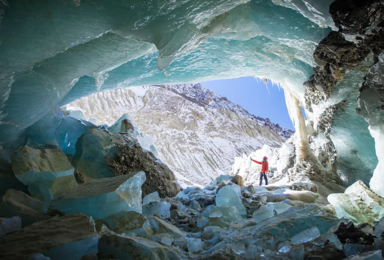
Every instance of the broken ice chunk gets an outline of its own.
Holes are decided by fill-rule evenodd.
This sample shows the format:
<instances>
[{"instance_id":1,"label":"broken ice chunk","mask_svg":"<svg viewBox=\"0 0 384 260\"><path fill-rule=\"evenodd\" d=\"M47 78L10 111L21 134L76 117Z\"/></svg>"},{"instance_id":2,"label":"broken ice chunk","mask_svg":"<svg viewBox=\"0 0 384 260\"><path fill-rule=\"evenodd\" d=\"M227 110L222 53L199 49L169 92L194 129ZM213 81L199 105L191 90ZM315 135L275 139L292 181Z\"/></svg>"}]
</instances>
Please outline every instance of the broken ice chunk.
<instances>
[{"instance_id":1,"label":"broken ice chunk","mask_svg":"<svg viewBox=\"0 0 384 260\"><path fill-rule=\"evenodd\" d=\"M193 254L195 254L201 252L203 249L203 245L201 239L197 238L187 238L187 247L189 252Z\"/></svg>"},{"instance_id":2,"label":"broken ice chunk","mask_svg":"<svg viewBox=\"0 0 384 260\"><path fill-rule=\"evenodd\" d=\"M211 216L211 214L215 214L219 215L218 211L219 213L220 211L222 215L219 217L224 221L230 223L236 221L241 218L241 217L236 207L232 206L231 207L227 206L217 207L213 205L209 205L206 209L202 214L202 217L206 217L206 218L210 217L214 217L214 215Z\"/></svg>"},{"instance_id":3,"label":"broken ice chunk","mask_svg":"<svg viewBox=\"0 0 384 260\"><path fill-rule=\"evenodd\" d=\"M33 254L29 254L26 259L27 260L51 260L51 258L49 257L47 257L40 253L31 253Z\"/></svg>"},{"instance_id":4,"label":"broken ice chunk","mask_svg":"<svg viewBox=\"0 0 384 260\"><path fill-rule=\"evenodd\" d=\"M141 203L142 197L141 185L145 182L146 178L145 172L141 171L111 178L97 179L89 181L73 189L67 191L61 194L61 197L55 200L51 204L51 208L61 211L67 214L79 213L80 212L93 217L95 220L105 218L113 214L125 211L136 211L140 213L142 212L142 207Z\"/></svg>"},{"instance_id":5,"label":"broken ice chunk","mask_svg":"<svg viewBox=\"0 0 384 260\"><path fill-rule=\"evenodd\" d=\"M267 202L268 198L267 196L259 196L258 199L261 204L265 204Z\"/></svg>"},{"instance_id":6,"label":"broken ice chunk","mask_svg":"<svg viewBox=\"0 0 384 260\"><path fill-rule=\"evenodd\" d=\"M252 215L256 222L259 223L274 216L274 212L269 209L266 205L263 205L257 210Z\"/></svg>"},{"instance_id":7,"label":"broken ice chunk","mask_svg":"<svg viewBox=\"0 0 384 260\"><path fill-rule=\"evenodd\" d=\"M171 246L174 240L173 236L170 236L172 235L165 233L161 233L163 234L156 234L152 236L152 240L163 244L166 245Z\"/></svg>"},{"instance_id":8,"label":"broken ice chunk","mask_svg":"<svg viewBox=\"0 0 384 260\"><path fill-rule=\"evenodd\" d=\"M372 251L377 250L376 246L372 245L355 244L351 244L348 243L344 244L344 251L346 256L348 257L354 255L360 254L360 253Z\"/></svg>"},{"instance_id":9,"label":"broken ice chunk","mask_svg":"<svg viewBox=\"0 0 384 260\"><path fill-rule=\"evenodd\" d=\"M75 214L50 219L38 222L7 235L0 239L0 259L25 259L26 249L41 253L53 259L65 260L68 259L79 259L84 255L98 253L98 235L95 230L95 226L92 219L82 214Z\"/></svg>"},{"instance_id":10,"label":"broken ice chunk","mask_svg":"<svg viewBox=\"0 0 384 260\"><path fill-rule=\"evenodd\" d=\"M0 218L0 238L8 233L15 231L21 228L21 221L20 217L16 216L15 216L11 218Z\"/></svg>"},{"instance_id":11,"label":"broken ice chunk","mask_svg":"<svg viewBox=\"0 0 384 260\"><path fill-rule=\"evenodd\" d=\"M220 189L216 197L216 205L219 207L224 206L228 206L230 207L235 206L240 214L241 215L245 216L246 214L246 210L242 202L241 197L241 188L237 185L233 184L235 185L228 185Z\"/></svg>"},{"instance_id":12,"label":"broken ice chunk","mask_svg":"<svg viewBox=\"0 0 384 260\"><path fill-rule=\"evenodd\" d=\"M44 214L48 211L41 201L26 194L21 191L9 189L3 196L0 201L0 215L4 217L10 218L14 216L19 216L21 219L21 223L23 227L45 218Z\"/></svg>"},{"instance_id":13,"label":"broken ice chunk","mask_svg":"<svg viewBox=\"0 0 384 260\"><path fill-rule=\"evenodd\" d=\"M171 205L169 202L165 201L158 202L154 201L156 202L151 202L145 205L143 205L142 210L143 210L143 214L148 215L160 214L164 219L167 218L171 217L170 212Z\"/></svg>"},{"instance_id":14,"label":"broken ice chunk","mask_svg":"<svg viewBox=\"0 0 384 260\"><path fill-rule=\"evenodd\" d=\"M47 207L57 194L62 192L68 189L76 187L77 185L74 175L74 169L64 153L59 149L50 149L40 150L31 148L27 146L23 146L12 154L12 168L15 174L16 178L20 180L23 184L27 185L31 195L38 195L39 198Z\"/></svg>"},{"instance_id":15,"label":"broken ice chunk","mask_svg":"<svg viewBox=\"0 0 384 260\"><path fill-rule=\"evenodd\" d=\"M85 182L94 179L114 177L116 175L108 166L105 161L105 157L115 157L116 152L120 152L120 148L116 144L121 142L116 135L110 133L99 129L90 129L81 136L76 143L76 152L74 155L72 162L77 171L83 175Z\"/></svg>"},{"instance_id":16,"label":"broken ice chunk","mask_svg":"<svg viewBox=\"0 0 384 260\"><path fill-rule=\"evenodd\" d=\"M293 206L286 204L288 203L282 202L276 202L278 203L273 203L274 211L275 209L276 214L280 214L286 211Z\"/></svg>"},{"instance_id":17,"label":"broken ice chunk","mask_svg":"<svg viewBox=\"0 0 384 260\"><path fill-rule=\"evenodd\" d=\"M200 205L196 200L192 200L191 203L190 208L194 209L195 210L199 210L197 211L201 210L201 206Z\"/></svg>"},{"instance_id":18,"label":"broken ice chunk","mask_svg":"<svg viewBox=\"0 0 384 260\"><path fill-rule=\"evenodd\" d=\"M173 237L164 237L161 239L161 243L166 245L171 246L174 239Z\"/></svg>"},{"instance_id":19,"label":"broken ice chunk","mask_svg":"<svg viewBox=\"0 0 384 260\"><path fill-rule=\"evenodd\" d=\"M304 258L304 247L301 243L300 245L293 245L289 253L289 255L290 259L297 260L303 260Z\"/></svg>"},{"instance_id":20,"label":"broken ice chunk","mask_svg":"<svg viewBox=\"0 0 384 260\"><path fill-rule=\"evenodd\" d=\"M375 236L379 238L384 238L383 234L384 230L384 217L382 218L376 223L374 233L375 231Z\"/></svg>"},{"instance_id":21,"label":"broken ice chunk","mask_svg":"<svg viewBox=\"0 0 384 260\"><path fill-rule=\"evenodd\" d=\"M158 192L156 191L152 193L151 193L144 197L143 201L143 205L147 204L151 202L160 202L160 198Z\"/></svg>"},{"instance_id":22,"label":"broken ice chunk","mask_svg":"<svg viewBox=\"0 0 384 260\"><path fill-rule=\"evenodd\" d=\"M217 226L222 228L226 228L230 226L230 224L226 222L225 222L219 218L209 218L208 222L204 225L207 226Z\"/></svg>"},{"instance_id":23,"label":"broken ice chunk","mask_svg":"<svg viewBox=\"0 0 384 260\"><path fill-rule=\"evenodd\" d=\"M345 260L382 260L382 250L376 250L374 251L366 252L356 255L350 256L344 259Z\"/></svg>"},{"instance_id":24,"label":"broken ice chunk","mask_svg":"<svg viewBox=\"0 0 384 260\"><path fill-rule=\"evenodd\" d=\"M210 216L208 217L213 218L217 217L220 218L223 214L219 211L215 211L217 212L214 212L208 215Z\"/></svg>"},{"instance_id":25,"label":"broken ice chunk","mask_svg":"<svg viewBox=\"0 0 384 260\"><path fill-rule=\"evenodd\" d=\"M114 214L102 219L101 222L104 222L108 228L109 229L115 232L122 233L137 229L142 228L144 224L147 220L146 217L139 213L135 211L125 211Z\"/></svg>"},{"instance_id":26,"label":"broken ice chunk","mask_svg":"<svg viewBox=\"0 0 384 260\"><path fill-rule=\"evenodd\" d=\"M224 175L220 175L217 179L217 183L218 187L221 183L227 182L226 183L230 181L233 177L233 176Z\"/></svg>"},{"instance_id":27,"label":"broken ice chunk","mask_svg":"<svg viewBox=\"0 0 384 260\"><path fill-rule=\"evenodd\" d=\"M187 246L187 242L186 238L181 237L179 238L175 238L173 244L173 245L178 247L184 250L185 251L189 250L188 249Z\"/></svg>"},{"instance_id":28,"label":"broken ice chunk","mask_svg":"<svg viewBox=\"0 0 384 260\"><path fill-rule=\"evenodd\" d=\"M246 249L244 245L240 243L233 245L230 246L233 252L238 255L244 254L246 251Z\"/></svg>"},{"instance_id":29,"label":"broken ice chunk","mask_svg":"<svg viewBox=\"0 0 384 260\"><path fill-rule=\"evenodd\" d=\"M101 237L99 241L99 255L106 256L113 255L115 259L185 259L187 258L184 252L175 249L168 246L161 245L161 244L151 240L139 237L131 237L118 235L113 233L111 234L106 234Z\"/></svg>"},{"instance_id":30,"label":"broken ice chunk","mask_svg":"<svg viewBox=\"0 0 384 260\"><path fill-rule=\"evenodd\" d=\"M261 254L262 252L262 247L258 245L257 246L253 244L249 245L246 251L245 255L246 259L255 259L255 256L257 256Z\"/></svg>"},{"instance_id":31,"label":"broken ice chunk","mask_svg":"<svg viewBox=\"0 0 384 260\"><path fill-rule=\"evenodd\" d=\"M173 225L168 223L167 222L156 217L149 217L148 220L151 226L151 227L155 234L163 233L167 233L172 235L176 237L185 237L185 234L179 229Z\"/></svg>"},{"instance_id":32,"label":"broken ice chunk","mask_svg":"<svg viewBox=\"0 0 384 260\"><path fill-rule=\"evenodd\" d=\"M293 245L297 245L303 243L309 242L313 240L321 235L320 232L317 227L313 227L308 229L307 229L294 236L291 238L291 242Z\"/></svg>"},{"instance_id":33,"label":"broken ice chunk","mask_svg":"<svg viewBox=\"0 0 384 260\"><path fill-rule=\"evenodd\" d=\"M334 244L337 249L341 250L343 249L343 245L342 244L338 238L335 234L331 234L328 238L329 241Z\"/></svg>"},{"instance_id":34,"label":"broken ice chunk","mask_svg":"<svg viewBox=\"0 0 384 260\"><path fill-rule=\"evenodd\" d=\"M328 201L334 206L338 219L343 217L349 219L355 224L363 223L367 223L371 225L376 221L377 221L384 216L384 198L381 197L372 190L365 185L362 181L358 181L346 189L344 193L336 194L331 194L327 197Z\"/></svg>"},{"instance_id":35,"label":"broken ice chunk","mask_svg":"<svg viewBox=\"0 0 384 260\"><path fill-rule=\"evenodd\" d=\"M293 246L289 243L291 242L286 241L286 242L279 244L278 249L279 252L281 253L285 253L289 252L292 247Z\"/></svg>"},{"instance_id":36,"label":"broken ice chunk","mask_svg":"<svg viewBox=\"0 0 384 260\"><path fill-rule=\"evenodd\" d=\"M200 227L204 227L209 221L209 218L201 217L202 218L198 219L197 223L197 227L202 228Z\"/></svg>"}]
</instances>

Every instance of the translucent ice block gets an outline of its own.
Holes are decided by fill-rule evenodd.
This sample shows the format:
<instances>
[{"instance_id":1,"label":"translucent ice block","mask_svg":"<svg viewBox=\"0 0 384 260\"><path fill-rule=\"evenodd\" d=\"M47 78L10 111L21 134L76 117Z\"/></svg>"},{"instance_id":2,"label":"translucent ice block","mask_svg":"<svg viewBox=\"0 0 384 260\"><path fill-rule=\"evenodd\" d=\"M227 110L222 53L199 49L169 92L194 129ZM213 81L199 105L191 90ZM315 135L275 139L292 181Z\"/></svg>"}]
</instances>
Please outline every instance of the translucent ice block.
<instances>
[{"instance_id":1,"label":"translucent ice block","mask_svg":"<svg viewBox=\"0 0 384 260\"><path fill-rule=\"evenodd\" d=\"M89 254L94 254L98 253L97 247L98 243L98 235L95 230L94 220L82 214L76 214L53 218L35 223L29 226L8 235L0 239L1 246L0 249L0 259L24 259L25 249L28 248L36 252L40 252L44 255L54 259L64 260L67 259L79 259L83 256Z\"/></svg>"},{"instance_id":2,"label":"translucent ice block","mask_svg":"<svg viewBox=\"0 0 384 260\"><path fill-rule=\"evenodd\" d=\"M165 201L153 201L155 202L151 202L142 206L142 210L143 214L148 215L160 214L162 217L163 218L169 218L170 216L170 211L171 205L169 202Z\"/></svg>"},{"instance_id":3,"label":"translucent ice block","mask_svg":"<svg viewBox=\"0 0 384 260\"><path fill-rule=\"evenodd\" d=\"M312 228L305 230L300 233L296 235L291 238L291 242L294 246L295 245L312 241L313 240L321 235L319 229L316 227L312 227Z\"/></svg>"},{"instance_id":4,"label":"translucent ice block","mask_svg":"<svg viewBox=\"0 0 384 260\"><path fill-rule=\"evenodd\" d=\"M23 146L12 155L12 167L16 177L24 184L27 185L31 195L37 195L47 206L56 195L68 189L76 187L77 185L74 175L74 169L64 153L59 149L50 149L40 150L31 148L27 146Z\"/></svg>"},{"instance_id":5,"label":"translucent ice block","mask_svg":"<svg viewBox=\"0 0 384 260\"><path fill-rule=\"evenodd\" d=\"M241 194L241 190L239 186L237 185L228 185L219 190L219 191L216 197L216 205L219 207L223 206L227 206L232 207L232 206L236 207L239 213L244 216L246 215L246 210L243 204L242 205Z\"/></svg>"},{"instance_id":6,"label":"translucent ice block","mask_svg":"<svg viewBox=\"0 0 384 260\"><path fill-rule=\"evenodd\" d=\"M274 216L274 212L266 207L267 206L263 205L257 210L252 215L256 222L259 223Z\"/></svg>"},{"instance_id":7,"label":"translucent ice block","mask_svg":"<svg viewBox=\"0 0 384 260\"><path fill-rule=\"evenodd\" d=\"M160 200L160 198L158 193L157 191L152 193L151 193L144 197L143 201L143 205L147 204L151 202L159 202Z\"/></svg>"},{"instance_id":8,"label":"translucent ice block","mask_svg":"<svg viewBox=\"0 0 384 260\"><path fill-rule=\"evenodd\" d=\"M12 232L21 228L21 218L17 216L10 218L0 218L0 237L4 236L5 235L8 233Z\"/></svg>"},{"instance_id":9,"label":"translucent ice block","mask_svg":"<svg viewBox=\"0 0 384 260\"><path fill-rule=\"evenodd\" d=\"M201 252L203 249L203 245L201 239L197 238L188 238L187 243L188 252L195 254Z\"/></svg>"},{"instance_id":10,"label":"translucent ice block","mask_svg":"<svg viewBox=\"0 0 384 260\"><path fill-rule=\"evenodd\" d=\"M144 172L140 171L112 178L98 179L87 182L74 189L72 189L60 194L60 198L54 200L51 204L51 208L61 211L67 214L79 213L80 212L93 217L95 220L104 218L117 213L125 211L136 211L140 213L142 212L142 196L141 185L146 181L146 176Z\"/></svg>"}]
</instances>

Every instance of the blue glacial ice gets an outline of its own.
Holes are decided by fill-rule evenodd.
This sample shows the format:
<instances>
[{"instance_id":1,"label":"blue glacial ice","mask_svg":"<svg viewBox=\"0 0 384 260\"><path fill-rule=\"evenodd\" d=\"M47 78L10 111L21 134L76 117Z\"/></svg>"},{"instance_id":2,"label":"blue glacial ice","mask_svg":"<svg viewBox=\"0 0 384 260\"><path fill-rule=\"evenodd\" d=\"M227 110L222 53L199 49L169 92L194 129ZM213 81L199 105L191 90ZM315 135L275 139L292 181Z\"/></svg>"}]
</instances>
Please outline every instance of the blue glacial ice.
<instances>
[{"instance_id":1,"label":"blue glacial ice","mask_svg":"<svg viewBox=\"0 0 384 260\"><path fill-rule=\"evenodd\" d=\"M78 140L76 144L76 152L73 157L72 162L77 171L81 173L84 177L85 181L101 178L106 178L115 176L115 174L108 166L105 162L105 156L111 157L115 156L116 152L120 151L116 144L118 139L118 137L108 132L104 131L100 129L90 129L82 135Z\"/></svg>"},{"instance_id":2,"label":"blue glacial ice","mask_svg":"<svg viewBox=\"0 0 384 260\"><path fill-rule=\"evenodd\" d=\"M58 198L51 203L51 208L61 211L66 214L83 213L88 216L92 216L94 220L106 218L113 214L126 211L135 211L141 213L142 211L142 197L141 185L145 182L146 178L145 173L141 171L142 172L136 172L116 177L89 181L73 189L68 190L60 194Z\"/></svg>"},{"instance_id":3,"label":"blue glacial ice","mask_svg":"<svg viewBox=\"0 0 384 260\"><path fill-rule=\"evenodd\" d=\"M0 218L0 238L8 233L15 231L21 228L21 218L18 216L13 216L15 217L7 218Z\"/></svg>"},{"instance_id":4,"label":"blue glacial ice","mask_svg":"<svg viewBox=\"0 0 384 260\"><path fill-rule=\"evenodd\" d=\"M238 185L234 184L235 185L228 185L221 188L217 194L216 199L216 205L219 207L223 206L227 206L232 207L232 206L236 207L236 208L240 214L241 215L245 216L246 214L246 210L242 202L241 197L241 189Z\"/></svg>"},{"instance_id":5,"label":"blue glacial ice","mask_svg":"<svg viewBox=\"0 0 384 260\"><path fill-rule=\"evenodd\" d=\"M207 80L255 75L277 81L297 92L303 93L304 88L302 84L312 73L311 68L314 64L312 54L316 44L328 34L334 26L327 11L331 1L316 2L311 0L311 8L298 1L294 4L283 1L231 1L227 0L213 1L200 0L183 3L164 1L159 12L157 4L147 1L138 3L134 1L106 3L102 2L82 2L78 7L76 2L67 5L63 3L47 4L41 2L27 8L16 1L10 1L0 29L1 40L0 53L3 61L0 66L1 92L2 121L9 123L0 126L1 142L14 140L29 126L36 122L59 103L65 104L77 98L102 90L119 87L184 82L197 82ZM36 20L29 17L27 13L33 13L40 18ZM50 12L50 17L43 16ZM54 21L54 27L49 21ZM88 57L92 57L91 64Z\"/></svg>"},{"instance_id":6,"label":"blue glacial ice","mask_svg":"<svg viewBox=\"0 0 384 260\"><path fill-rule=\"evenodd\" d=\"M158 193L157 191L152 193L151 193L145 196L143 200L143 205L147 204L151 202L160 202L160 198Z\"/></svg>"},{"instance_id":7,"label":"blue glacial ice","mask_svg":"<svg viewBox=\"0 0 384 260\"><path fill-rule=\"evenodd\" d=\"M65 154L75 155L75 146L78 138L90 128L96 128L93 124L83 120L79 120L63 114L59 107L55 107L34 124L25 130L23 144L27 142L32 143L36 149L53 148L60 148Z\"/></svg>"},{"instance_id":8,"label":"blue glacial ice","mask_svg":"<svg viewBox=\"0 0 384 260\"><path fill-rule=\"evenodd\" d=\"M150 202L142 206L142 210L143 214L148 215L160 214L163 217L161 218L166 218L170 217L170 211L171 205L169 202L165 201L152 201L154 202Z\"/></svg>"},{"instance_id":9,"label":"blue glacial ice","mask_svg":"<svg viewBox=\"0 0 384 260\"><path fill-rule=\"evenodd\" d=\"M64 153L59 149L48 149L40 150L31 148L27 146L23 146L13 153L11 158L12 160L12 166L15 176L24 184L28 186L28 189L31 195L35 195L48 206L50 202L54 199L57 194L66 190L77 186L76 180L73 174L74 173L74 169Z\"/></svg>"},{"instance_id":10,"label":"blue glacial ice","mask_svg":"<svg viewBox=\"0 0 384 260\"><path fill-rule=\"evenodd\" d=\"M0 259L25 259L25 250L30 253L35 252L40 252L45 256L55 259L63 260L68 259L79 259L83 256L89 254L96 254L98 251L98 235L95 229L95 224L92 219L82 214L71 215L58 217L38 222L10 234L0 239L2 246L0 249ZM37 238L44 238L42 239L35 239Z\"/></svg>"},{"instance_id":11,"label":"blue glacial ice","mask_svg":"<svg viewBox=\"0 0 384 260\"><path fill-rule=\"evenodd\" d=\"M0 201L0 215L7 218L11 218L18 215L21 219L21 223L23 227L29 225L33 223L41 220L45 218L44 214L47 212L47 209L43 202L38 199L34 198L23 192L18 190L9 189L2 197Z\"/></svg>"}]
</instances>

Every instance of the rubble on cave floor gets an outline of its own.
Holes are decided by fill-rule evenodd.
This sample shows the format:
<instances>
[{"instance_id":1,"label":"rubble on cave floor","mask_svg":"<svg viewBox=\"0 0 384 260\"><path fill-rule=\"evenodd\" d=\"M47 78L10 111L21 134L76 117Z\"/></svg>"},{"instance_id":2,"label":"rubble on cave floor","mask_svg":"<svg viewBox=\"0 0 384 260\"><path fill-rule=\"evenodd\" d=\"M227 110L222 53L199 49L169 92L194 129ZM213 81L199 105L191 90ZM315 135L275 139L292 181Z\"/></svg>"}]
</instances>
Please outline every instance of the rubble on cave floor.
<instances>
[{"instance_id":1,"label":"rubble on cave floor","mask_svg":"<svg viewBox=\"0 0 384 260\"><path fill-rule=\"evenodd\" d=\"M371 225L367 224L355 225L347 219L338 219L333 211L321 200L323 188L312 183L295 183L279 186L240 186L232 182L232 176L221 176L204 188L189 187L181 191L173 198L161 198L157 192L149 194L136 203L136 208L128 209L122 207L108 216L92 216L93 212L88 210L85 214L92 218L85 221L95 228L99 238L95 240L94 236L89 241L85 240L82 248L72 240L55 237L55 241L47 244L47 252L43 244L32 242L33 238L24 237L23 241L28 245L28 252L20 250L18 246L0 250L0 256L7 256L24 254L29 255L30 259L49 259L44 257L57 256L61 250L70 250L75 258L88 257L92 259L345 259L380 259L384 246L383 233L384 219ZM30 230L38 230L37 236L51 237L50 228L44 224L59 222L66 219L58 210L56 214L51 209L41 213L45 220L38 220L34 223L22 228L20 222L16 228L14 219L2 219L1 230L9 230L0 239L0 244L10 244L18 239L18 234L29 234ZM123 199L129 199L129 191L120 194L121 186L112 189ZM87 205L89 198L76 193L78 201L83 196L82 203L85 210L93 205ZM82 234L82 227L79 226L72 235ZM317 199L307 203L309 194ZM135 183L136 191L140 193L140 183ZM114 202L110 200L106 206L113 207ZM88 190L94 182L88 182ZM19 200L20 205L28 202ZM21 212L14 211L15 217ZM123 176L110 178L117 180ZM71 226L71 221L63 223ZM127 180L124 185L130 185ZM98 193L104 192L98 188ZM125 176L128 180L133 177ZM62 198L54 201L53 205ZM75 192L69 191L67 195Z\"/></svg>"}]
</instances>

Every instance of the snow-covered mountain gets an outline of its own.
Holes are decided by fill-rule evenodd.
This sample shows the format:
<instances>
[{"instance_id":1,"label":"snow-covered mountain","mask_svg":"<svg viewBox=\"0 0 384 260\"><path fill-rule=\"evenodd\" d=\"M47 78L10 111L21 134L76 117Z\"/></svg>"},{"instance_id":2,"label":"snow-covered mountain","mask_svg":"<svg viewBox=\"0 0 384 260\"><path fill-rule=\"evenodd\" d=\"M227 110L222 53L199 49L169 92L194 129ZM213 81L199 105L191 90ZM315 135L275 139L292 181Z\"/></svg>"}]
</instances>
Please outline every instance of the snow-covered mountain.
<instances>
[{"instance_id":1,"label":"snow-covered mountain","mask_svg":"<svg viewBox=\"0 0 384 260\"><path fill-rule=\"evenodd\" d=\"M64 107L68 110L80 108L88 119L95 118L98 124L112 124L126 112L134 119L137 125L142 132L152 137L159 154L159 158L171 168L180 182L190 185L195 184L205 185L221 174L230 173L235 157L253 152L266 144L272 147L279 147L293 132L270 122L269 120L252 115L240 106L233 103L212 91L203 87L199 84L185 84L181 85L169 85L136 87L100 92L73 102Z\"/></svg>"}]
</instances>

